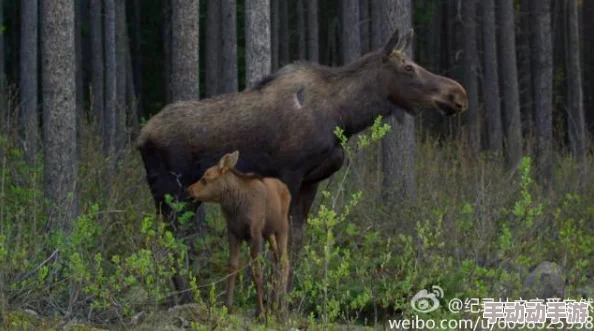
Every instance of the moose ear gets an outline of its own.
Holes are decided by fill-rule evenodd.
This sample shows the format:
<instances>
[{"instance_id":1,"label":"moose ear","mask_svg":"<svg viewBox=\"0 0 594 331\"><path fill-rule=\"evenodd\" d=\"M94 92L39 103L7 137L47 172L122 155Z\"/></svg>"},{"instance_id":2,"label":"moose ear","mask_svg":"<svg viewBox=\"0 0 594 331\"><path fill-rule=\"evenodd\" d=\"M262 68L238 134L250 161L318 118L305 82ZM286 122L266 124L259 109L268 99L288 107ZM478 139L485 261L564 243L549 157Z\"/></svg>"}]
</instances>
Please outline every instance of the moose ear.
<instances>
[{"instance_id":1,"label":"moose ear","mask_svg":"<svg viewBox=\"0 0 594 331\"><path fill-rule=\"evenodd\" d=\"M220 160L218 166L220 170L224 172L234 167L236 164L238 160L239 152L237 151L232 152L234 153L229 153L224 155Z\"/></svg>"},{"instance_id":2,"label":"moose ear","mask_svg":"<svg viewBox=\"0 0 594 331\"><path fill-rule=\"evenodd\" d=\"M397 50L402 51L406 50L412 43L414 36L414 29L412 28L411 27L399 41L397 47L396 45Z\"/></svg>"},{"instance_id":3,"label":"moose ear","mask_svg":"<svg viewBox=\"0 0 594 331\"><path fill-rule=\"evenodd\" d=\"M398 29L396 29L390 38L384 46L382 51L382 55L387 56L391 54L395 47L398 43L400 38L400 34Z\"/></svg>"}]
</instances>

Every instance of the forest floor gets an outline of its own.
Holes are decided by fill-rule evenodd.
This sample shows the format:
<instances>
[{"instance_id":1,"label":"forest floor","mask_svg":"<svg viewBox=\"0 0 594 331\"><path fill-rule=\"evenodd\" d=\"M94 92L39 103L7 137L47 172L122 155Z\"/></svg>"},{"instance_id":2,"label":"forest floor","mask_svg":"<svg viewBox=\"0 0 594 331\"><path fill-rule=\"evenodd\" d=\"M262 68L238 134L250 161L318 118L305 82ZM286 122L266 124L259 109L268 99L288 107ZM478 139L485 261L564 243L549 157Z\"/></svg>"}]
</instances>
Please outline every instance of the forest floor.
<instances>
[{"instance_id":1,"label":"forest floor","mask_svg":"<svg viewBox=\"0 0 594 331\"><path fill-rule=\"evenodd\" d=\"M237 312L221 320L212 322L211 313L207 309L196 304L188 304L173 307L169 309L148 313L140 312L124 323L112 325L102 325L78 319L64 320L57 318L43 317L34 311L29 309L18 311L6 312L5 315L0 314L0 330L41 330L82 331L124 330L137 331L166 331L199 330L286 330L290 331L313 330L325 329L323 323L311 324L304 318L296 316L291 316L280 325L276 321L264 322L255 320L252 312ZM332 323L328 325L328 330L344 330L357 331L374 330L374 328L357 325L351 325Z\"/></svg>"}]
</instances>

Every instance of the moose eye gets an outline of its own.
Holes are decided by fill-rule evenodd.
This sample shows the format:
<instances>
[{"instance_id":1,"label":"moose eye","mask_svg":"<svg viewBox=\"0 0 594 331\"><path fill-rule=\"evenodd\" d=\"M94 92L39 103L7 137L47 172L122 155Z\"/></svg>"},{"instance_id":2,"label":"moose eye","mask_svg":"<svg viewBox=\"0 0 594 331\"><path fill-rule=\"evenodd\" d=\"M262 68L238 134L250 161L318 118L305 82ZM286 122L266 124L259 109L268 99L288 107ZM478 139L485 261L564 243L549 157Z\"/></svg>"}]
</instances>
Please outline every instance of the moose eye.
<instances>
[{"instance_id":1,"label":"moose eye","mask_svg":"<svg viewBox=\"0 0 594 331\"><path fill-rule=\"evenodd\" d=\"M203 185L206 185L207 183L205 178L204 177L200 179L200 183Z\"/></svg>"},{"instance_id":2,"label":"moose eye","mask_svg":"<svg viewBox=\"0 0 594 331\"><path fill-rule=\"evenodd\" d=\"M406 65L404 69L406 70L404 71L410 72L414 71L414 69L412 65Z\"/></svg>"}]
</instances>

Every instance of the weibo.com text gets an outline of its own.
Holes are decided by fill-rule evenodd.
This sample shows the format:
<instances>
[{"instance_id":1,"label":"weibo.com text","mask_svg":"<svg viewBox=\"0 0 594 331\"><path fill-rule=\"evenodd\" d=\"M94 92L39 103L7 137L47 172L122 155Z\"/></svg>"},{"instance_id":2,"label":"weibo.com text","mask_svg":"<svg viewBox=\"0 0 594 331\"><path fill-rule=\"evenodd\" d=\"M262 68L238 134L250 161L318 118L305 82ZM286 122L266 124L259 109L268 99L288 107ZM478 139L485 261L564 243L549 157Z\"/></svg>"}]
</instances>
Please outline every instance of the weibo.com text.
<instances>
[{"instance_id":1,"label":"weibo.com text","mask_svg":"<svg viewBox=\"0 0 594 331\"><path fill-rule=\"evenodd\" d=\"M534 323L530 322L522 323L506 322L502 320L495 323L491 323L487 320L479 316L475 319L444 319L440 320L428 319L422 319L417 316L413 319L389 320L388 323L389 329L398 330L485 330L502 329L507 330L522 329L527 330L558 329L564 329L564 323ZM589 329L582 325L577 329Z\"/></svg>"}]
</instances>

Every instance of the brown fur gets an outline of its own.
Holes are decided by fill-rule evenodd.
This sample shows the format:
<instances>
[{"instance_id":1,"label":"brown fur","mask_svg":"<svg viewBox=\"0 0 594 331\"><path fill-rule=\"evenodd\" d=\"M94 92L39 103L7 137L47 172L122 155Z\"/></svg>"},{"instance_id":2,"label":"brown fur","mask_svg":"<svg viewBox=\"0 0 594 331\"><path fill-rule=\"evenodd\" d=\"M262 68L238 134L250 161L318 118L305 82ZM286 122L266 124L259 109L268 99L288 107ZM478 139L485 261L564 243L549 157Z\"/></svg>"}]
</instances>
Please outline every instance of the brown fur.
<instances>
[{"instance_id":1,"label":"brown fur","mask_svg":"<svg viewBox=\"0 0 594 331\"><path fill-rule=\"evenodd\" d=\"M440 101L410 90L420 87L413 84L392 92L377 85L394 78L384 74L386 65L380 53L371 53L346 66L335 68L302 62L288 65L282 68L268 84L259 89L249 89L237 94L229 94L199 101L180 101L169 105L151 119L142 130L138 143L139 147L149 140L164 146L182 142L196 152L242 145L250 137L254 138L249 143L271 145L270 149L288 152L319 133L320 126L318 121L329 122L334 126L346 127L349 134L357 133L372 123L378 111L378 106L389 100L415 115L419 109L431 107L440 108L435 102L449 103L449 96L440 96L438 85L433 88ZM424 80L435 79L451 85L451 89L460 90L460 107L466 108L464 89L457 83L446 78L433 75L406 58L402 53L394 50L388 60L389 66L405 66L409 64L426 76ZM294 96L300 89L304 91L303 107L299 109L294 103ZM274 141L266 140L266 135L253 135L256 130L276 133ZM228 130L231 125L235 130Z\"/></svg>"},{"instance_id":2,"label":"brown fur","mask_svg":"<svg viewBox=\"0 0 594 331\"><path fill-rule=\"evenodd\" d=\"M257 262L262 242L265 238L269 243L275 260L276 278L274 295L282 306L282 298L286 293L286 289L289 267L287 251L288 232L289 228L288 219L289 206L291 197L286 185L277 179L242 173L234 168L238 158L238 151L223 156L218 164L206 170L204 176L197 182L188 187L190 196L205 202L216 202L220 204L227 223L230 248L230 275L228 279L226 304L231 310L236 276L238 270L239 250L242 241L248 241L251 249L251 259ZM253 268L253 278L257 294L257 305L256 316L260 315L263 309L262 278L260 267L257 263Z\"/></svg>"},{"instance_id":3,"label":"brown fur","mask_svg":"<svg viewBox=\"0 0 594 331\"><path fill-rule=\"evenodd\" d=\"M315 196L319 182L329 177L341 168L344 160L344 152L334 133L337 126L342 127L348 137L372 125L378 115L392 115L398 107L413 115L426 108L438 108L448 114L459 113L467 108L467 93L460 84L448 78L433 74L416 64L395 47L402 40L396 32L384 48L370 53L342 67L332 67L302 62L290 64L264 79L253 88L198 101L180 101L169 105L152 117L142 129L137 144L142 155L149 183L157 208L174 222L176 214L164 203L166 194L170 194L179 200L187 200L187 186L199 179L207 168L216 163L223 154L238 150L243 155L236 168L243 172L252 172L262 176L278 178L286 184L291 193L291 248L298 248L301 244L305 220ZM186 237L194 233L175 234ZM192 207L200 206L199 200Z\"/></svg>"}]
</instances>

